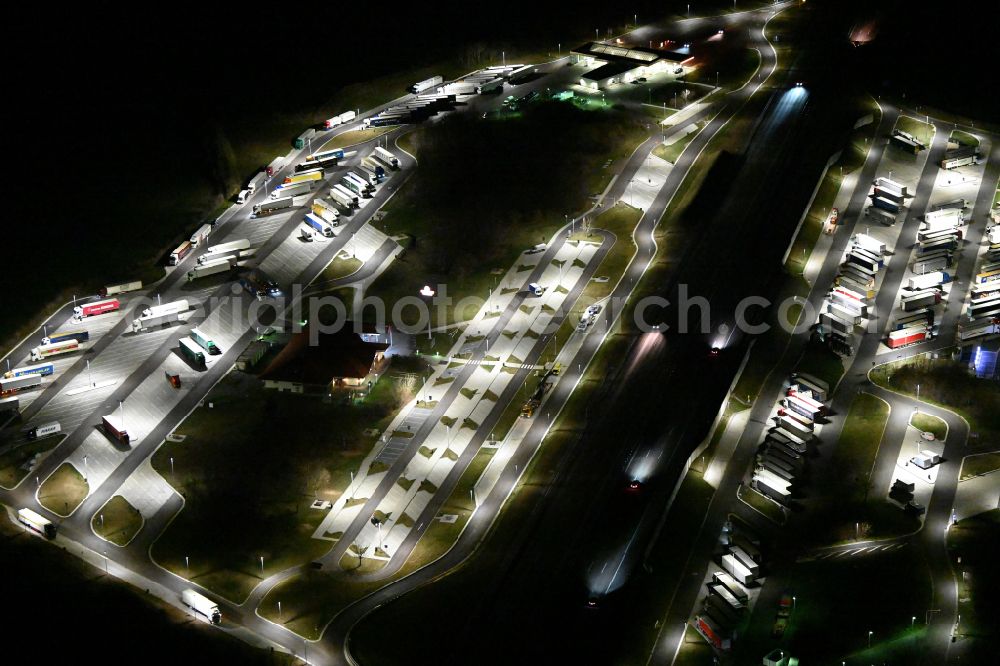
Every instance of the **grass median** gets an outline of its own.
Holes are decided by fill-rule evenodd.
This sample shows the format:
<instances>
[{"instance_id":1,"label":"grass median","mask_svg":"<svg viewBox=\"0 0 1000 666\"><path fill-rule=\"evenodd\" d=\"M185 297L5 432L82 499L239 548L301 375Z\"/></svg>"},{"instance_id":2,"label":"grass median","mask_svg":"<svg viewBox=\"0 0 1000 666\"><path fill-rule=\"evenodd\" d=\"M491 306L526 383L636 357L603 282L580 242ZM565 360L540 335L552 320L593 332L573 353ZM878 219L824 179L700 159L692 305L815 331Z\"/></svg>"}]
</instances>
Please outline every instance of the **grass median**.
<instances>
[{"instance_id":1,"label":"grass median","mask_svg":"<svg viewBox=\"0 0 1000 666\"><path fill-rule=\"evenodd\" d=\"M42 506L61 516L68 516L82 503L89 493L89 485L83 474L69 462L64 462L47 478L43 481L38 491L38 498Z\"/></svg>"},{"instance_id":2,"label":"grass median","mask_svg":"<svg viewBox=\"0 0 1000 666\"><path fill-rule=\"evenodd\" d=\"M119 546L124 547L136 536L144 523L144 519L140 512L123 497L119 495L115 495L92 517L91 524L93 530L98 536Z\"/></svg>"},{"instance_id":3,"label":"grass median","mask_svg":"<svg viewBox=\"0 0 1000 666\"><path fill-rule=\"evenodd\" d=\"M30 474L39 461L50 451L54 449L64 440L65 436L45 438L24 444L0 454L0 487L11 490Z\"/></svg>"},{"instance_id":4,"label":"grass median","mask_svg":"<svg viewBox=\"0 0 1000 666\"><path fill-rule=\"evenodd\" d=\"M808 520L802 527L802 538L814 545L849 541L856 538L877 538L911 533L920 527L918 518L904 512L871 487L871 475L890 412L888 404L873 395L862 393L855 397L846 416L840 438L836 444L825 474L818 476L813 486L813 494L827 501L817 502Z\"/></svg>"},{"instance_id":5,"label":"grass median","mask_svg":"<svg viewBox=\"0 0 1000 666\"><path fill-rule=\"evenodd\" d=\"M178 575L193 580L224 597L239 603L267 575L314 559L330 549L330 542L311 538L326 512L309 507L316 498L332 502L340 497L377 439L373 433L382 432L402 405L412 398L420 380L410 375L398 376L392 366L362 402L324 401L317 396L294 395L264 389L256 379L235 372L226 377L177 429L185 441L165 443L153 457L153 465L185 498L185 506L151 549L154 560Z\"/></svg>"}]
</instances>

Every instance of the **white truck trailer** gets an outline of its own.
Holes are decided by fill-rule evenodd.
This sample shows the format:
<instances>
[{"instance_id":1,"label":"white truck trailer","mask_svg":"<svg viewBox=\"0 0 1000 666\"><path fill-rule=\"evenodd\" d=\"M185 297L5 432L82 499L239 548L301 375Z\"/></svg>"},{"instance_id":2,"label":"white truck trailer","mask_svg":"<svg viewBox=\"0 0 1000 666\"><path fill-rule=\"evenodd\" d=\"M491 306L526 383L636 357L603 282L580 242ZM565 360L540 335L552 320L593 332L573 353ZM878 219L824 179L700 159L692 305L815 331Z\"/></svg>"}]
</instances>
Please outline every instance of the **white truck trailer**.
<instances>
[{"instance_id":1,"label":"white truck trailer","mask_svg":"<svg viewBox=\"0 0 1000 666\"><path fill-rule=\"evenodd\" d=\"M181 596L182 602L196 613L202 616L209 622L217 625L221 623L222 616L217 604L193 589L188 588L182 591Z\"/></svg>"}]
</instances>

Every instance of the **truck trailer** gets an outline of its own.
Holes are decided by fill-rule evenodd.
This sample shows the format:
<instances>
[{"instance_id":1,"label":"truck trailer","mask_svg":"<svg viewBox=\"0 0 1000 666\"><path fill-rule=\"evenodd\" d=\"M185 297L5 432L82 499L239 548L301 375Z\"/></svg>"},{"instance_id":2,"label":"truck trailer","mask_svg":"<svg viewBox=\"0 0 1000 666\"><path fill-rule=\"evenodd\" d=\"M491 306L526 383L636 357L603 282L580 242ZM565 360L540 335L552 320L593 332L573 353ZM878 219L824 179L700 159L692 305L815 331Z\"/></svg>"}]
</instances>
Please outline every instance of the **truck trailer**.
<instances>
[{"instance_id":1,"label":"truck trailer","mask_svg":"<svg viewBox=\"0 0 1000 666\"><path fill-rule=\"evenodd\" d=\"M145 316L145 315L133 320L132 328L133 332L137 333L148 330L168 324L179 322L179 314L176 312L168 312L166 313L156 314Z\"/></svg>"},{"instance_id":2,"label":"truck trailer","mask_svg":"<svg viewBox=\"0 0 1000 666\"><path fill-rule=\"evenodd\" d=\"M190 338L196 342L201 347L207 351L211 355L220 355L222 352L210 337L198 328L193 328L190 333Z\"/></svg>"},{"instance_id":3,"label":"truck trailer","mask_svg":"<svg viewBox=\"0 0 1000 666\"><path fill-rule=\"evenodd\" d=\"M440 85L443 83L443 76L437 75L410 85L410 92L414 94L420 93Z\"/></svg>"},{"instance_id":4,"label":"truck trailer","mask_svg":"<svg viewBox=\"0 0 1000 666\"><path fill-rule=\"evenodd\" d=\"M89 340L89 331L83 330L75 330L73 331L62 331L53 333L47 336L42 338L42 344L45 345L72 340L79 342L85 342Z\"/></svg>"},{"instance_id":5,"label":"truck trailer","mask_svg":"<svg viewBox=\"0 0 1000 666\"><path fill-rule=\"evenodd\" d=\"M337 159L339 160L344 158L346 153L343 148L337 148L315 153L306 157L306 161L320 161L330 159Z\"/></svg>"},{"instance_id":6,"label":"truck trailer","mask_svg":"<svg viewBox=\"0 0 1000 666\"><path fill-rule=\"evenodd\" d=\"M193 233L189 239L189 241L194 248L199 247L208 237L211 233L212 229L212 225L208 224L203 224Z\"/></svg>"},{"instance_id":7,"label":"truck trailer","mask_svg":"<svg viewBox=\"0 0 1000 666\"><path fill-rule=\"evenodd\" d=\"M206 251L202 256L198 258L198 263L206 263L224 255L245 250L250 248L251 244L248 239L239 239L215 245L208 247Z\"/></svg>"},{"instance_id":8,"label":"truck trailer","mask_svg":"<svg viewBox=\"0 0 1000 666\"><path fill-rule=\"evenodd\" d=\"M112 285L108 285L100 289L98 293L101 298L105 298L119 294L138 290L142 288L143 284L142 280L134 281Z\"/></svg>"},{"instance_id":9,"label":"truck trailer","mask_svg":"<svg viewBox=\"0 0 1000 666\"><path fill-rule=\"evenodd\" d=\"M901 308L908 312L923 308L931 307L941 302L941 292L936 289L925 289L902 297L901 300Z\"/></svg>"},{"instance_id":10,"label":"truck trailer","mask_svg":"<svg viewBox=\"0 0 1000 666\"><path fill-rule=\"evenodd\" d=\"M854 236L853 240L855 245L872 253L878 256L886 254L886 244L866 234L859 233Z\"/></svg>"},{"instance_id":11,"label":"truck trailer","mask_svg":"<svg viewBox=\"0 0 1000 666\"><path fill-rule=\"evenodd\" d=\"M37 374L30 374L17 377L5 378L0 378L0 395L9 395L17 392L40 387L42 384L42 376Z\"/></svg>"},{"instance_id":12,"label":"truck trailer","mask_svg":"<svg viewBox=\"0 0 1000 666\"><path fill-rule=\"evenodd\" d=\"M318 217L333 226L338 226L340 212L331 204L320 198L316 198L312 203L311 212Z\"/></svg>"},{"instance_id":13,"label":"truck trailer","mask_svg":"<svg viewBox=\"0 0 1000 666\"><path fill-rule=\"evenodd\" d=\"M230 271L233 267L233 263L231 259L219 258L194 267L193 269L186 274L187 281L190 282L200 278Z\"/></svg>"},{"instance_id":14,"label":"truck trailer","mask_svg":"<svg viewBox=\"0 0 1000 666\"><path fill-rule=\"evenodd\" d=\"M376 147L371 155L391 168L396 169L400 169L400 162L393 153L381 147Z\"/></svg>"},{"instance_id":15,"label":"truck trailer","mask_svg":"<svg viewBox=\"0 0 1000 666\"><path fill-rule=\"evenodd\" d=\"M359 207L359 197L353 192L342 185L336 184L331 188L330 197L337 203L347 209L351 209Z\"/></svg>"},{"instance_id":16,"label":"truck trailer","mask_svg":"<svg viewBox=\"0 0 1000 666\"><path fill-rule=\"evenodd\" d=\"M942 271L933 271L935 272L925 273L908 279L906 288L910 290L923 290L931 288L938 287L943 284L950 282L950 275Z\"/></svg>"},{"instance_id":17,"label":"truck trailer","mask_svg":"<svg viewBox=\"0 0 1000 666\"><path fill-rule=\"evenodd\" d=\"M316 181L307 181L286 185L282 184L275 189L269 196L273 200L307 194L313 191Z\"/></svg>"},{"instance_id":18,"label":"truck trailer","mask_svg":"<svg viewBox=\"0 0 1000 666\"><path fill-rule=\"evenodd\" d=\"M181 354L191 365L197 369L204 369L206 366L206 359L204 350L188 337L179 338L178 347Z\"/></svg>"},{"instance_id":19,"label":"truck trailer","mask_svg":"<svg viewBox=\"0 0 1000 666\"><path fill-rule=\"evenodd\" d=\"M873 182L873 186L886 190L890 190L902 196L907 196L907 186L901 184L886 177L877 177Z\"/></svg>"},{"instance_id":20,"label":"truck trailer","mask_svg":"<svg viewBox=\"0 0 1000 666\"><path fill-rule=\"evenodd\" d=\"M901 210L901 206L895 202L886 198L872 196L872 205L877 208L881 209L893 214L898 214Z\"/></svg>"},{"instance_id":21,"label":"truck trailer","mask_svg":"<svg viewBox=\"0 0 1000 666\"><path fill-rule=\"evenodd\" d=\"M120 301L116 298L110 298L79 306L74 307L74 316L78 319L99 315L119 310L120 306Z\"/></svg>"},{"instance_id":22,"label":"truck trailer","mask_svg":"<svg viewBox=\"0 0 1000 666\"><path fill-rule=\"evenodd\" d=\"M33 366L25 366L8 371L3 374L4 377L17 377L34 374L42 376L51 376L54 372L54 363L46 363Z\"/></svg>"},{"instance_id":23,"label":"truck trailer","mask_svg":"<svg viewBox=\"0 0 1000 666\"><path fill-rule=\"evenodd\" d=\"M54 539L57 531L56 525L36 512L28 508L23 508L18 511L17 516L18 522L38 534L48 539Z\"/></svg>"},{"instance_id":24,"label":"truck trailer","mask_svg":"<svg viewBox=\"0 0 1000 666\"><path fill-rule=\"evenodd\" d=\"M124 445L129 446L131 441L130 435L123 420L116 415L106 415L102 417L102 426L105 433L108 437Z\"/></svg>"},{"instance_id":25,"label":"truck trailer","mask_svg":"<svg viewBox=\"0 0 1000 666\"><path fill-rule=\"evenodd\" d=\"M280 171L284 163L284 156L278 156L273 159L265 169L265 171L268 177L273 176Z\"/></svg>"},{"instance_id":26,"label":"truck trailer","mask_svg":"<svg viewBox=\"0 0 1000 666\"><path fill-rule=\"evenodd\" d=\"M193 251L194 247L190 241L184 241L171 252L167 263L172 266L178 265L189 254Z\"/></svg>"},{"instance_id":27,"label":"truck trailer","mask_svg":"<svg viewBox=\"0 0 1000 666\"><path fill-rule=\"evenodd\" d=\"M253 216L267 215L293 206L293 196L284 196L277 199L272 199L253 206Z\"/></svg>"},{"instance_id":28,"label":"truck trailer","mask_svg":"<svg viewBox=\"0 0 1000 666\"><path fill-rule=\"evenodd\" d=\"M921 342L929 338L929 334L926 325L920 325L889 332L887 340L887 344L890 349L896 349L904 346Z\"/></svg>"},{"instance_id":29,"label":"truck trailer","mask_svg":"<svg viewBox=\"0 0 1000 666\"><path fill-rule=\"evenodd\" d=\"M197 614L203 617L212 624L217 625L221 623L222 616L217 604L199 593L189 588L182 591L181 596L182 602L193 611Z\"/></svg>"},{"instance_id":30,"label":"truck trailer","mask_svg":"<svg viewBox=\"0 0 1000 666\"><path fill-rule=\"evenodd\" d=\"M913 266L913 272L919 275L942 270L949 267L951 263L951 253L947 251L941 251L939 252L930 254L917 260Z\"/></svg>"},{"instance_id":31,"label":"truck trailer","mask_svg":"<svg viewBox=\"0 0 1000 666\"><path fill-rule=\"evenodd\" d=\"M329 223L312 213L307 213L304 219L305 224L312 229L326 237L330 238L334 237L334 232L332 227Z\"/></svg>"},{"instance_id":32,"label":"truck trailer","mask_svg":"<svg viewBox=\"0 0 1000 666\"><path fill-rule=\"evenodd\" d=\"M62 342L47 345L43 344L33 348L30 352L30 360L36 362L48 358L77 351L80 347L80 343L74 339Z\"/></svg>"}]
</instances>

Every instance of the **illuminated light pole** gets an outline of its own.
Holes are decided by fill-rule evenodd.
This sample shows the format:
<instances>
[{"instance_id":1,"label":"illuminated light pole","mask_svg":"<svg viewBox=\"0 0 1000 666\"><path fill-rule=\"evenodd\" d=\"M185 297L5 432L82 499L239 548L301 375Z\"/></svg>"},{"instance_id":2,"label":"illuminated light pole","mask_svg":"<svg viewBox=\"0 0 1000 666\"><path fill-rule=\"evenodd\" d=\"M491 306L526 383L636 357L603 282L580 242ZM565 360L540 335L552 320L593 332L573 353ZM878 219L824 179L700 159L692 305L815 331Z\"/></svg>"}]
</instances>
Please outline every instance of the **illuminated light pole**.
<instances>
[{"instance_id":1,"label":"illuminated light pole","mask_svg":"<svg viewBox=\"0 0 1000 666\"><path fill-rule=\"evenodd\" d=\"M262 576L263 576L264 570L264 557L262 556L259 557L260 563Z\"/></svg>"},{"instance_id":2,"label":"illuminated light pole","mask_svg":"<svg viewBox=\"0 0 1000 666\"><path fill-rule=\"evenodd\" d=\"M280 601L277 602L278 608L279 618L279 622L283 622L283 617L281 603Z\"/></svg>"},{"instance_id":3,"label":"illuminated light pole","mask_svg":"<svg viewBox=\"0 0 1000 666\"><path fill-rule=\"evenodd\" d=\"M185 556L185 561L186 573L189 577L189 556Z\"/></svg>"},{"instance_id":4,"label":"illuminated light pole","mask_svg":"<svg viewBox=\"0 0 1000 666\"><path fill-rule=\"evenodd\" d=\"M426 297L430 301L432 300L436 292L429 285L425 285L420 291L420 295ZM431 323L431 316L430 307L428 307L428 340L432 340Z\"/></svg>"},{"instance_id":5,"label":"illuminated light pole","mask_svg":"<svg viewBox=\"0 0 1000 666\"><path fill-rule=\"evenodd\" d=\"M869 649L871 647L871 643L873 632L874 631L869 631L868 634L868 645Z\"/></svg>"},{"instance_id":6,"label":"illuminated light pole","mask_svg":"<svg viewBox=\"0 0 1000 666\"><path fill-rule=\"evenodd\" d=\"M172 478L174 475L174 458L170 457L169 462L170 460L171 473Z\"/></svg>"}]
</instances>

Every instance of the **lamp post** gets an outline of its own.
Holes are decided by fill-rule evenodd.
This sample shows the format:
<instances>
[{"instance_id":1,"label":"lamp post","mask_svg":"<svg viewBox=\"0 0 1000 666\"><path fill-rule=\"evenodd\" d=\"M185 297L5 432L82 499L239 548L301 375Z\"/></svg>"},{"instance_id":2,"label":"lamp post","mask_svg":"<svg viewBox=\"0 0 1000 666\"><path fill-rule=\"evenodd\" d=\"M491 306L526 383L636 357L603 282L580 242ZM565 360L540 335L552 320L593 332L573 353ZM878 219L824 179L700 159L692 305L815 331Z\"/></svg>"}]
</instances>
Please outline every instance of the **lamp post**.
<instances>
[{"instance_id":1,"label":"lamp post","mask_svg":"<svg viewBox=\"0 0 1000 666\"><path fill-rule=\"evenodd\" d=\"M426 297L428 300L428 306L430 306L431 302L436 292L429 285L425 285L420 291L420 295ZM431 323L431 316L430 307L428 308L428 340L432 340Z\"/></svg>"},{"instance_id":2,"label":"lamp post","mask_svg":"<svg viewBox=\"0 0 1000 666\"><path fill-rule=\"evenodd\" d=\"M871 642L873 633L873 631L869 631L868 634L868 648L872 647L871 646Z\"/></svg>"},{"instance_id":3,"label":"lamp post","mask_svg":"<svg viewBox=\"0 0 1000 666\"><path fill-rule=\"evenodd\" d=\"M259 560L260 560L261 572L261 573L263 577L264 569L264 557L260 555Z\"/></svg>"}]
</instances>

